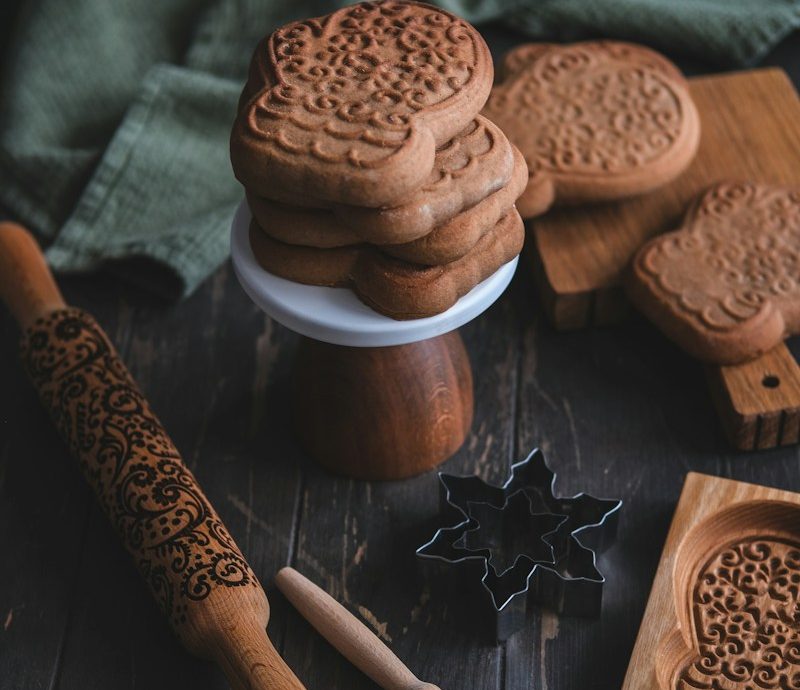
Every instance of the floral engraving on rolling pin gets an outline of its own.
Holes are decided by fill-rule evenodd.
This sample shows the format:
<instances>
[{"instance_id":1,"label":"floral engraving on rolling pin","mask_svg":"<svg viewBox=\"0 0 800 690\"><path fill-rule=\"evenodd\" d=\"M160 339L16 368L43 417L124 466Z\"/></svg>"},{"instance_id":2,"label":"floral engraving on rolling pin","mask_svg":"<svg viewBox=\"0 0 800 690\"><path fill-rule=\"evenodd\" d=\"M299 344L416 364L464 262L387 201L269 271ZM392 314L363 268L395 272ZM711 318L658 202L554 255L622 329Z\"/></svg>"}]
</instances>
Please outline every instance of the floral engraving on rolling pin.
<instances>
[{"instance_id":1,"label":"floral engraving on rolling pin","mask_svg":"<svg viewBox=\"0 0 800 690\"><path fill-rule=\"evenodd\" d=\"M24 365L44 404L73 455L79 458L82 470L165 614L178 632L187 619L187 602L203 600L217 587L258 586L258 582L229 533L209 503L107 337L91 316L77 309L63 309L37 322L25 335L21 347Z\"/></svg>"}]
</instances>

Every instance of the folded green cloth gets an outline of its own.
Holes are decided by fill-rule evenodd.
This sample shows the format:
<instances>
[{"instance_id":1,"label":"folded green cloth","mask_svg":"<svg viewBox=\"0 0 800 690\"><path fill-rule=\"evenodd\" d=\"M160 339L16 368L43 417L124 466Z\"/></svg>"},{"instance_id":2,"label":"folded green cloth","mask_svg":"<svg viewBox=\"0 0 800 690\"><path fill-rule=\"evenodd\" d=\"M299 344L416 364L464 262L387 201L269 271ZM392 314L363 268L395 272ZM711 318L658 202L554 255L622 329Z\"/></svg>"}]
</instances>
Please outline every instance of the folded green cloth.
<instances>
[{"instance_id":1,"label":"folded green cloth","mask_svg":"<svg viewBox=\"0 0 800 690\"><path fill-rule=\"evenodd\" d=\"M538 37L548 36L563 41L570 41L589 36L604 36L645 43L668 53L688 55L723 66L747 66L761 58L775 45L800 25L800 2L796 0L544 0L516 13L513 24L517 29Z\"/></svg>"},{"instance_id":2,"label":"folded green cloth","mask_svg":"<svg viewBox=\"0 0 800 690\"><path fill-rule=\"evenodd\" d=\"M49 246L47 255L55 270L80 271L110 266L123 276L171 297L188 294L227 257L229 222L242 195L228 162L228 134L252 49L262 34L291 19L322 14L348 3L319 0L163 0L153 3L136 0L41 0L24 6L0 73L0 204L36 230ZM555 0L441 0L439 4L474 22L502 20L536 38L570 40L589 35L619 37L735 65L753 62L800 23L800 0Z\"/></svg>"}]
</instances>

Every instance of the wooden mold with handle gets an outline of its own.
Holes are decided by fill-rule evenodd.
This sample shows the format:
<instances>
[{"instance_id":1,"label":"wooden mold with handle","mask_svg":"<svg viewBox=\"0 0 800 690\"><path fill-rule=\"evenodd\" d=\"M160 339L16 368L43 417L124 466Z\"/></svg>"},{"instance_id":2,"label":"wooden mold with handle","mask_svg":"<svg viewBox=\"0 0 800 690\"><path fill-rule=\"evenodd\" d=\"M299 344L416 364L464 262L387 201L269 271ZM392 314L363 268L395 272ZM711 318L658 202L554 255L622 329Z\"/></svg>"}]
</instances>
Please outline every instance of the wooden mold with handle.
<instances>
[{"instance_id":1,"label":"wooden mold with handle","mask_svg":"<svg viewBox=\"0 0 800 690\"><path fill-rule=\"evenodd\" d=\"M786 690L797 687L800 676L800 494L690 472L686 481L669 531L622 689L627 690L769 689Z\"/></svg>"},{"instance_id":2,"label":"wooden mold with handle","mask_svg":"<svg viewBox=\"0 0 800 690\"><path fill-rule=\"evenodd\" d=\"M767 184L800 187L800 99L784 71L772 68L689 79L690 92L700 114L702 133L698 152L689 169L672 182L651 193L615 203L556 209L531 222L526 251L548 318L559 331L618 322L631 311L621 286L621 277L636 251L652 236L677 228L693 198L720 180L749 180ZM782 344L759 359L742 365L706 368L711 394L730 445L743 451L795 444L800 440L800 369L788 348Z\"/></svg>"},{"instance_id":3,"label":"wooden mold with handle","mask_svg":"<svg viewBox=\"0 0 800 690\"><path fill-rule=\"evenodd\" d=\"M23 227L10 223L0 223L0 295L24 332L21 348L22 362L42 401L144 579L178 637L190 652L217 661L235 690L300 690L304 687L279 655L265 632L270 608L262 586L143 396L104 332L89 314L66 305L34 239Z\"/></svg>"}]
</instances>

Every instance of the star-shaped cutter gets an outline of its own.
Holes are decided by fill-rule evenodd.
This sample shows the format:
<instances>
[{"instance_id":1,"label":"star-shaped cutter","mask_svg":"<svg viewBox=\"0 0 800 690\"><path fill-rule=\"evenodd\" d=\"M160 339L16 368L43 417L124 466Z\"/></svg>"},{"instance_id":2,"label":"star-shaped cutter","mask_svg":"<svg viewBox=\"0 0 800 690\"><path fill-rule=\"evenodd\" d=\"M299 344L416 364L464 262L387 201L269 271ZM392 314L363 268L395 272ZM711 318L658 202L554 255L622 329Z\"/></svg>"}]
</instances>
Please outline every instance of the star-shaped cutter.
<instances>
[{"instance_id":1,"label":"star-shaped cutter","mask_svg":"<svg viewBox=\"0 0 800 690\"><path fill-rule=\"evenodd\" d=\"M415 551L422 565L445 566L459 578L464 586L447 588L472 597L477 589L494 626L496 639L505 640L524 625L528 605L544 605L566 615L593 616L600 613L604 580L596 565L596 553L603 550L615 537L621 500L603 499L580 493L572 497L557 497L554 490L556 475L549 468L541 451L535 448L524 460L512 465L510 478L500 487L489 484L476 476L439 475L443 518L455 523L437 530L432 539ZM469 536L482 528L476 515L498 514L503 521L502 530L520 529L520 506L524 505L523 498L527 500L528 514L523 516L535 543L531 553L518 553L511 566L499 573L494 569L492 547L469 547Z\"/></svg>"}]
</instances>

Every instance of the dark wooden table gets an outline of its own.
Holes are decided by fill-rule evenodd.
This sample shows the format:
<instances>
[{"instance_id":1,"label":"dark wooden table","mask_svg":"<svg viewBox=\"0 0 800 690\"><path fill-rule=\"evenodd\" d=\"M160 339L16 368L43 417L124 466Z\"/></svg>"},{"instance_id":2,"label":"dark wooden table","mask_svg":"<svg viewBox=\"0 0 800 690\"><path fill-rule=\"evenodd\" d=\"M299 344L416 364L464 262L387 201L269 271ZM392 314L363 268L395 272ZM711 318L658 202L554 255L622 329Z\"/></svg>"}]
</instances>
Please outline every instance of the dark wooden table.
<instances>
[{"instance_id":1,"label":"dark wooden table","mask_svg":"<svg viewBox=\"0 0 800 690\"><path fill-rule=\"evenodd\" d=\"M419 676L446 689L526 689L617 688L621 684L669 523L686 471L693 470L800 491L800 450L793 448L743 455L727 451L699 368L641 319L617 327L565 334L554 333L542 318L528 271L520 270L507 294L487 312L462 330L475 372L476 414L472 434L444 469L502 481L511 463L539 445L558 474L557 490L564 495L582 491L625 499L617 543L599 561L608 579L602 616L595 620L559 618L548 612L532 612L526 629L501 646L485 644L417 575L414 550L429 537L437 512L437 483L434 472L403 482L371 484L332 477L305 458L287 433L287 374L297 337L259 312L246 297L226 264L187 301L169 307L105 276L62 280L67 300L92 312L107 329L153 405L264 583L284 564L293 564L369 623ZM209 664L190 657L173 638L37 402L16 361L16 332L4 313L0 323L0 682L1 690L224 689L224 677ZM309 689L357 690L376 687L328 646L271 588L270 636ZM800 40L793 36L764 63L784 65L796 81L800 75ZM498 54L522 38L491 27L486 33ZM711 66L682 63L691 72L712 70Z\"/></svg>"}]
</instances>

